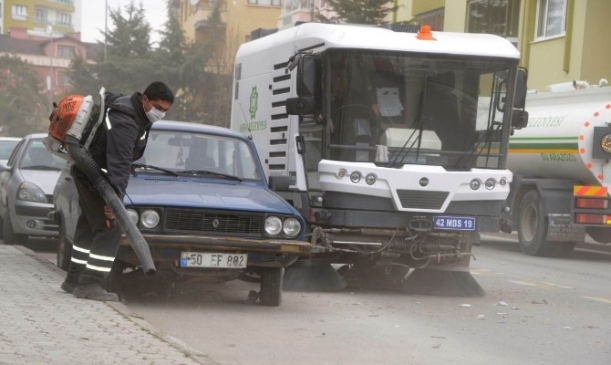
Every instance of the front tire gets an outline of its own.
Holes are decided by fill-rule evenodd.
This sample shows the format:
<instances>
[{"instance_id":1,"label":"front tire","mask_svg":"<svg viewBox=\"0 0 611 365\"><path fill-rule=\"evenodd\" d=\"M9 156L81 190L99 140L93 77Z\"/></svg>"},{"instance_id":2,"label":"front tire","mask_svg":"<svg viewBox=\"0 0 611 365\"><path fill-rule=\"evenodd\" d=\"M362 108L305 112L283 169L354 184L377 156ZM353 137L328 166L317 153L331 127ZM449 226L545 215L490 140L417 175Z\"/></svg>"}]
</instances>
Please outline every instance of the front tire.
<instances>
[{"instance_id":1,"label":"front tire","mask_svg":"<svg viewBox=\"0 0 611 365\"><path fill-rule=\"evenodd\" d=\"M282 299L282 291L284 272L284 268L263 268L261 271L261 282L259 300L262 305L271 306L280 306Z\"/></svg>"},{"instance_id":2,"label":"front tire","mask_svg":"<svg viewBox=\"0 0 611 365\"><path fill-rule=\"evenodd\" d=\"M3 237L5 245L26 244L27 242L27 236L22 234L18 234L14 232L11 221L9 213L7 209L7 214L3 222Z\"/></svg>"},{"instance_id":3,"label":"front tire","mask_svg":"<svg viewBox=\"0 0 611 365\"><path fill-rule=\"evenodd\" d=\"M71 255L71 249L72 251L71 245L66 238L65 231L65 226L61 221L60 224L58 238L58 244L56 262L57 266L63 270L68 271L70 265Z\"/></svg>"}]
</instances>

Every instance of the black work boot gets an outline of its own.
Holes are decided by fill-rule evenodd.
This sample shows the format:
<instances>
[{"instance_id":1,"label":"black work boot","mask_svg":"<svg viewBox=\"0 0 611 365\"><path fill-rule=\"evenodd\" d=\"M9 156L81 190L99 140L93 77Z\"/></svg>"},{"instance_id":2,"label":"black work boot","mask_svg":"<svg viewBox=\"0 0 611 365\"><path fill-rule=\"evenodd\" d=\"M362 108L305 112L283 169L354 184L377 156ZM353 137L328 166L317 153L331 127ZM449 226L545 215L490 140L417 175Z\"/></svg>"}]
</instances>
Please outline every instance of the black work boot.
<instances>
[{"instance_id":1,"label":"black work boot","mask_svg":"<svg viewBox=\"0 0 611 365\"><path fill-rule=\"evenodd\" d=\"M108 301L119 302L118 294L108 292L98 283L90 283L88 284L80 284L74 289L73 294L75 297L80 298L90 299L100 301Z\"/></svg>"},{"instance_id":2,"label":"black work boot","mask_svg":"<svg viewBox=\"0 0 611 365\"><path fill-rule=\"evenodd\" d=\"M72 294L74 291L78 284L67 280L65 280L61 285L61 289L68 293Z\"/></svg>"}]
</instances>

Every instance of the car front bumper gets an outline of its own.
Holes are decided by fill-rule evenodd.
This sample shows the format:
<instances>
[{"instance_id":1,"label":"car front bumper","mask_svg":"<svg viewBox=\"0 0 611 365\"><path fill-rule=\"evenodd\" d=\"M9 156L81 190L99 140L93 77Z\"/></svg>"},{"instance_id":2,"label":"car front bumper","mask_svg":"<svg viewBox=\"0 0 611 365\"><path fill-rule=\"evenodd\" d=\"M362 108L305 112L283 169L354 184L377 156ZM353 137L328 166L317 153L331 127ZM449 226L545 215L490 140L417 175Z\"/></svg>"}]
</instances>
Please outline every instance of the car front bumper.
<instances>
[{"instance_id":1,"label":"car front bumper","mask_svg":"<svg viewBox=\"0 0 611 365\"><path fill-rule=\"evenodd\" d=\"M57 236L59 228L57 222L50 219L49 218L48 214L54 210L53 204L29 202L16 200L14 204L14 213L11 217L11 220L15 233L31 236L45 236L50 237Z\"/></svg>"},{"instance_id":2,"label":"car front bumper","mask_svg":"<svg viewBox=\"0 0 611 365\"><path fill-rule=\"evenodd\" d=\"M294 240L272 239L259 240L234 237L214 236L168 235L143 234L150 248L154 261L179 261L181 252L212 252L235 253L248 253L248 266L269 267L286 267L301 257L309 257L312 251L312 246L309 242ZM131 248L128 238L123 237L121 243L123 249L120 253L120 259L133 264L138 264L137 259Z\"/></svg>"}]
</instances>

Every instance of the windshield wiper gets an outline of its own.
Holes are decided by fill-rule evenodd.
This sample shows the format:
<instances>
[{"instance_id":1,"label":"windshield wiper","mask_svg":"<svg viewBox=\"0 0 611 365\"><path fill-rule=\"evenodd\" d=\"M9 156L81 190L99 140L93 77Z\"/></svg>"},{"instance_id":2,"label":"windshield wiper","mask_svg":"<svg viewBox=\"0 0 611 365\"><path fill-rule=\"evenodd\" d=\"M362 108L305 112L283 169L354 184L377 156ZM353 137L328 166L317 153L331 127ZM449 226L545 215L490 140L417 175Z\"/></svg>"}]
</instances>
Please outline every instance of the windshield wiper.
<instances>
[{"instance_id":1,"label":"windshield wiper","mask_svg":"<svg viewBox=\"0 0 611 365\"><path fill-rule=\"evenodd\" d=\"M23 170L49 170L60 171L61 169L62 168L43 165L32 165L30 166L25 166L20 168Z\"/></svg>"},{"instance_id":2,"label":"windshield wiper","mask_svg":"<svg viewBox=\"0 0 611 365\"><path fill-rule=\"evenodd\" d=\"M138 163L134 163L130 166L132 166L132 172L135 176L135 169L138 168L150 169L160 171L173 176L178 177L179 175L175 172L171 170L159 167L152 165L142 164Z\"/></svg>"},{"instance_id":3,"label":"windshield wiper","mask_svg":"<svg viewBox=\"0 0 611 365\"><path fill-rule=\"evenodd\" d=\"M214 171L204 170L187 170L183 171L180 171L180 174L197 175L213 175L241 182L243 180L242 179L236 176L218 172Z\"/></svg>"}]
</instances>

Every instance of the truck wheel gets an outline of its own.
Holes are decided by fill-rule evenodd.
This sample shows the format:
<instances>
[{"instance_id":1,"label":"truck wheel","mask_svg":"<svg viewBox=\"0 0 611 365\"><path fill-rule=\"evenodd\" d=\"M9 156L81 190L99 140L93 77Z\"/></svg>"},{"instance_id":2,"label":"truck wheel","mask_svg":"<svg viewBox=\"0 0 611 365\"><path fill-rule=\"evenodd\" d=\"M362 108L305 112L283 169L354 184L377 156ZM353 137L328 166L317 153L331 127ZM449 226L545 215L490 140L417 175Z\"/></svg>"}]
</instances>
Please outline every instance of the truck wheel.
<instances>
[{"instance_id":1,"label":"truck wheel","mask_svg":"<svg viewBox=\"0 0 611 365\"><path fill-rule=\"evenodd\" d=\"M14 232L10 218L8 211L3 223L3 237L5 245L23 244L27 243L27 236L22 234L18 234Z\"/></svg>"},{"instance_id":2,"label":"truck wheel","mask_svg":"<svg viewBox=\"0 0 611 365\"><path fill-rule=\"evenodd\" d=\"M523 198L520 207L518 222L518 232L519 242L522 252L528 255L537 256L549 256L554 247L554 243L550 243L545 239L547 228L547 220L544 214L540 196L536 190L530 190Z\"/></svg>"},{"instance_id":3,"label":"truck wheel","mask_svg":"<svg viewBox=\"0 0 611 365\"><path fill-rule=\"evenodd\" d=\"M259 300L262 305L271 306L279 306L282 299L282 291L284 272L284 268L263 268L261 272L261 280Z\"/></svg>"},{"instance_id":4,"label":"truck wheel","mask_svg":"<svg viewBox=\"0 0 611 365\"><path fill-rule=\"evenodd\" d=\"M65 271L68 271L70 263L71 257L71 249L72 251L71 245L67 240L65 234L65 228L64 224L60 221L58 239L58 243L56 263L58 267Z\"/></svg>"}]
</instances>

